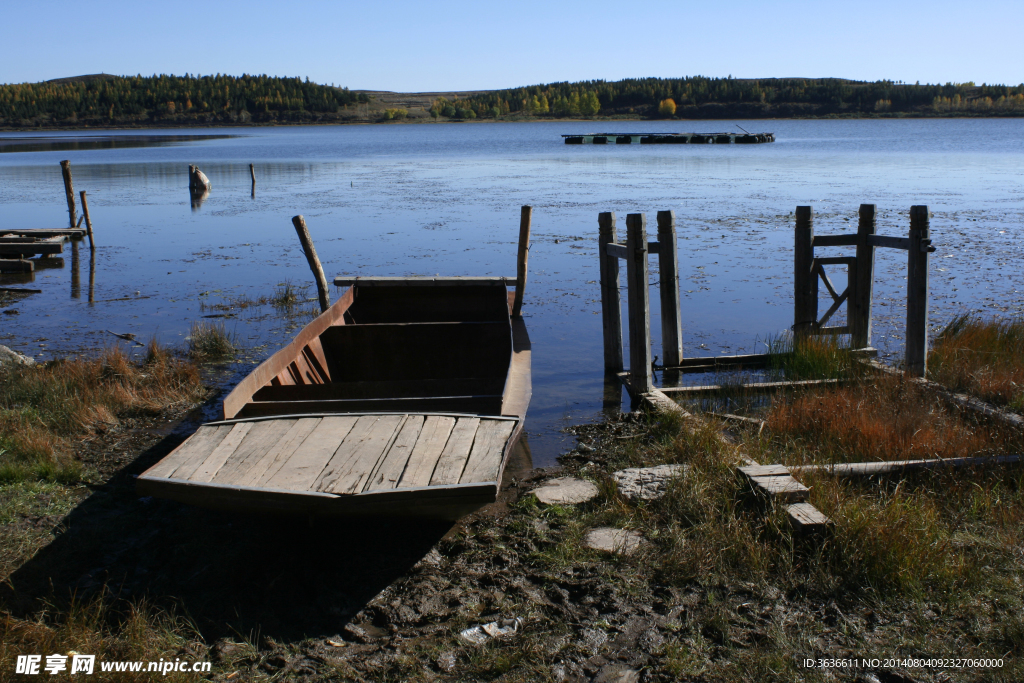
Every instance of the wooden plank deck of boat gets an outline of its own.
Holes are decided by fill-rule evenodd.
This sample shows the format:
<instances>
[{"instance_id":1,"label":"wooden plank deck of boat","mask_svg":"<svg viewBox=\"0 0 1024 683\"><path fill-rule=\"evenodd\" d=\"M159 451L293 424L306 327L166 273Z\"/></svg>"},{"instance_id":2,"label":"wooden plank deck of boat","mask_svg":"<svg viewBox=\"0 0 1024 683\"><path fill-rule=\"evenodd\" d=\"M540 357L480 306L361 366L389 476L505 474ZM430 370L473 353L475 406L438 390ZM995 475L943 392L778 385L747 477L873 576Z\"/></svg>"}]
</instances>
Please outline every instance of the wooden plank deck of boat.
<instances>
[{"instance_id":1,"label":"wooden plank deck of boat","mask_svg":"<svg viewBox=\"0 0 1024 683\"><path fill-rule=\"evenodd\" d=\"M410 514L454 518L495 499L507 453L507 447L521 422L518 418L434 413L366 413L301 415L221 421L205 425L169 455L138 477L138 493L175 499L181 502L228 509L262 511L274 510L313 514Z\"/></svg>"}]
</instances>

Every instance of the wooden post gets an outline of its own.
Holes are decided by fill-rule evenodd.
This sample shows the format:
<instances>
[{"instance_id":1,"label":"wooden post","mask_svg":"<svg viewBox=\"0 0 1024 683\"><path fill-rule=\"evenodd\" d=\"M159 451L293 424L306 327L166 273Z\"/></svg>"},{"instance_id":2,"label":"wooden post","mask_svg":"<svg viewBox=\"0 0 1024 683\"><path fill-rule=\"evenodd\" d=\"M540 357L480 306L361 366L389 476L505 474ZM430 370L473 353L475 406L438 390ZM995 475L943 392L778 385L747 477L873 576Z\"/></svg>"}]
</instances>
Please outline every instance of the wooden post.
<instances>
[{"instance_id":1,"label":"wooden post","mask_svg":"<svg viewBox=\"0 0 1024 683\"><path fill-rule=\"evenodd\" d=\"M330 299L326 279L319 259L302 215L298 215L291 219L299 238L310 268L314 275L317 287L320 307L322 312L326 311L330 306Z\"/></svg>"},{"instance_id":2,"label":"wooden post","mask_svg":"<svg viewBox=\"0 0 1024 683\"><path fill-rule=\"evenodd\" d=\"M522 206L517 262L517 276L513 308L511 313L512 317L520 318L527 277L527 265L530 241L532 206Z\"/></svg>"},{"instance_id":3,"label":"wooden post","mask_svg":"<svg viewBox=\"0 0 1024 683\"><path fill-rule=\"evenodd\" d=\"M254 169L254 165L250 162L249 167L252 182L251 189L251 196L254 197L255 195L256 183L256 179Z\"/></svg>"},{"instance_id":4,"label":"wooden post","mask_svg":"<svg viewBox=\"0 0 1024 683\"><path fill-rule=\"evenodd\" d=\"M616 218L614 212L601 212L599 216L599 258L605 369L608 372L617 373L623 371L623 349L618 256L608 255L606 245L617 241Z\"/></svg>"},{"instance_id":5,"label":"wooden post","mask_svg":"<svg viewBox=\"0 0 1024 683\"><path fill-rule=\"evenodd\" d=\"M94 250L93 232L87 201L86 191L81 191L80 195L83 211L83 215L85 222L91 251Z\"/></svg>"},{"instance_id":6,"label":"wooden post","mask_svg":"<svg viewBox=\"0 0 1024 683\"><path fill-rule=\"evenodd\" d=\"M805 335L813 331L817 321L818 290L816 273L812 272L813 262L813 211L811 206L797 206L796 211L794 254L794 285L795 289L794 304L794 335Z\"/></svg>"},{"instance_id":7,"label":"wooden post","mask_svg":"<svg viewBox=\"0 0 1024 683\"><path fill-rule=\"evenodd\" d=\"M70 164L70 160L64 160L60 162L64 183L69 214L70 227L75 229L76 225L77 217Z\"/></svg>"},{"instance_id":8,"label":"wooden post","mask_svg":"<svg viewBox=\"0 0 1024 683\"><path fill-rule=\"evenodd\" d=\"M851 348L864 348L871 345L872 328L871 315L873 290L875 247L869 243L869 236L874 235L876 230L876 204L861 204L859 211L859 219L857 236L855 273L851 273L849 308L849 322L851 333Z\"/></svg>"},{"instance_id":9,"label":"wooden post","mask_svg":"<svg viewBox=\"0 0 1024 683\"><path fill-rule=\"evenodd\" d=\"M653 388L651 357L649 297L649 272L646 221L646 214L627 214L627 288L629 327L630 361L630 382L634 397L650 392Z\"/></svg>"},{"instance_id":10,"label":"wooden post","mask_svg":"<svg viewBox=\"0 0 1024 683\"><path fill-rule=\"evenodd\" d=\"M662 364L666 367L678 366L683 358L679 285L678 272L678 250L674 211L659 211L657 215L658 227L658 257L660 276L660 293L663 357Z\"/></svg>"},{"instance_id":11,"label":"wooden post","mask_svg":"<svg viewBox=\"0 0 1024 683\"><path fill-rule=\"evenodd\" d=\"M929 274L928 255L930 248L928 206L911 206L908 255L906 351L905 364L907 372L914 376L925 377L927 372L928 339L927 335L929 284Z\"/></svg>"}]
</instances>

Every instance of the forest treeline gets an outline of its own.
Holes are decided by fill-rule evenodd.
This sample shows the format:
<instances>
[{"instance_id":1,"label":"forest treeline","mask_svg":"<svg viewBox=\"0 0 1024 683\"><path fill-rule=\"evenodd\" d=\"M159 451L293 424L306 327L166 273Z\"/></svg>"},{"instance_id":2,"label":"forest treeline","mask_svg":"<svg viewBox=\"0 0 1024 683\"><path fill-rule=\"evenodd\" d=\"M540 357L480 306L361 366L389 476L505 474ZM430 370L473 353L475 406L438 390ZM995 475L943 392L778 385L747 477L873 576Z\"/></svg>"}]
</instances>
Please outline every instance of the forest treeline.
<instances>
[{"instance_id":1,"label":"forest treeline","mask_svg":"<svg viewBox=\"0 0 1024 683\"><path fill-rule=\"evenodd\" d=\"M108 125L213 123L286 122L326 122L342 119L340 115L347 107L369 101L368 95L352 93L348 89L316 84L307 79L249 75L239 77L224 75L186 76L165 75L120 77L103 75L38 83L0 85L0 125L11 127L55 125Z\"/></svg>"},{"instance_id":2,"label":"forest treeline","mask_svg":"<svg viewBox=\"0 0 1024 683\"><path fill-rule=\"evenodd\" d=\"M632 118L780 118L850 116L1024 116L1024 84L1013 86L966 83L937 85L885 81L861 82L838 79L761 79L705 78L700 76L675 79L656 78L555 83L477 93L451 99L440 97L429 106L429 115L441 119L622 116ZM369 95L295 78L246 75L116 77L106 74L38 83L0 85L0 127L161 125L332 122L427 117L426 109L384 108Z\"/></svg>"},{"instance_id":3,"label":"forest treeline","mask_svg":"<svg viewBox=\"0 0 1024 683\"><path fill-rule=\"evenodd\" d=\"M676 79L648 78L610 82L600 81L564 82L494 91L453 101L438 100L431 110L431 115L455 118L499 117L515 114L543 117L585 116L599 114L604 116L625 115L655 118L785 118L790 117L904 115L928 116L945 115L1024 115L1024 84L1013 86L966 83L938 85L911 84L891 81L861 82L838 79L760 79L705 78L700 76Z\"/></svg>"}]
</instances>

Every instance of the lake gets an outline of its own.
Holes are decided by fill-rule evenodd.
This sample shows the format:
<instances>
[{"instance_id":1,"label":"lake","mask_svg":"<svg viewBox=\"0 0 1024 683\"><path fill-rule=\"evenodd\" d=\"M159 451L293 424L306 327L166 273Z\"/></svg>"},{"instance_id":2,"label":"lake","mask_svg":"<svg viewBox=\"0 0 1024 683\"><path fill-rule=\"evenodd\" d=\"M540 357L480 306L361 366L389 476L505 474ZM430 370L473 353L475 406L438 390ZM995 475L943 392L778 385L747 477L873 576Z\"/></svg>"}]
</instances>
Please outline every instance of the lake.
<instances>
[{"instance_id":1,"label":"lake","mask_svg":"<svg viewBox=\"0 0 1024 683\"><path fill-rule=\"evenodd\" d=\"M653 234L657 210L675 210L679 242L684 351L689 356L763 351L763 341L792 325L793 208L813 205L818 234L855 231L859 203L878 204L878 233L906 236L909 206L926 203L933 212L931 327L938 328L958 312L1021 313L1024 204L1024 119L893 120L467 123L263 128L0 133L0 228L66 228L68 218L58 161L71 159L75 191L86 190L98 245L93 266L83 241L76 264L66 244L64 268L37 271L30 286L44 291L7 307L18 315L0 315L0 343L43 360L121 343L110 331L180 345L194 322L217 314L247 351L212 380L229 387L308 322L314 302L285 313L268 306L229 307L232 302L272 295L284 283L307 286L313 281L289 219L303 213L330 281L336 275L514 275L520 205L533 205L533 243L524 311L533 344L534 395L526 427L535 466L548 466L575 442L564 427L600 417L604 389L596 240L598 212L615 211L623 240L626 213L645 212ZM898 360L902 344L906 254L880 248L877 255L873 344ZM775 132L776 143L755 145L563 145L561 133L734 131ZM187 164L198 164L214 187L200 207L191 205ZM256 196L250 195L249 163L256 165ZM660 339L656 305L652 309L652 339ZM3 275L0 283L20 284L26 277ZM87 302L91 267L95 302Z\"/></svg>"}]
</instances>

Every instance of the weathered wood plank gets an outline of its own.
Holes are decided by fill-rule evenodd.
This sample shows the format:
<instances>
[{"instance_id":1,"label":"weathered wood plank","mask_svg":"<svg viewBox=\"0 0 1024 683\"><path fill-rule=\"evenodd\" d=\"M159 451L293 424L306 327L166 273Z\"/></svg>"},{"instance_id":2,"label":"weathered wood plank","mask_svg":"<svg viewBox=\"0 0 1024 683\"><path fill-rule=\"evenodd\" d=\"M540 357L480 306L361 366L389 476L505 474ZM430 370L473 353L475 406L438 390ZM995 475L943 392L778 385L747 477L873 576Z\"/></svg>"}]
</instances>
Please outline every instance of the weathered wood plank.
<instances>
[{"instance_id":1,"label":"weathered wood plank","mask_svg":"<svg viewBox=\"0 0 1024 683\"><path fill-rule=\"evenodd\" d=\"M312 486L353 427L358 418L354 416L333 416L323 418L285 465L260 485L270 488L288 489L306 491Z\"/></svg>"},{"instance_id":2,"label":"weathered wood plank","mask_svg":"<svg viewBox=\"0 0 1024 683\"><path fill-rule=\"evenodd\" d=\"M820 380L810 380L767 382L752 383L735 385L711 385L676 387L663 387L659 390L667 394L694 394L747 391L752 392L770 392L793 388L810 388L820 386L827 386L847 384L857 380L833 379L822 379Z\"/></svg>"},{"instance_id":3,"label":"weathered wood plank","mask_svg":"<svg viewBox=\"0 0 1024 683\"><path fill-rule=\"evenodd\" d=\"M287 461L319 422L322 418L299 418L277 442L258 460L252 463L244 474L237 481L238 485L247 486L259 485L264 479L273 476Z\"/></svg>"},{"instance_id":4,"label":"weathered wood plank","mask_svg":"<svg viewBox=\"0 0 1024 683\"><path fill-rule=\"evenodd\" d=\"M319 491L338 494L351 494L359 492L375 466L392 442L400 425L404 422L406 415L392 415L361 416L352 431L330 461L321 478L314 486Z\"/></svg>"},{"instance_id":5,"label":"weathered wood plank","mask_svg":"<svg viewBox=\"0 0 1024 683\"><path fill-rule=\"evenodd\" d=\"M171 477L180 469L194 458L198 459L190 473L215 449L231 430L231 426L223 425L212 427L200 427L198 431L155 465L145 472L142 476L155 477Z\"/></svg>"},{"instance_id":6,"label":"weathered wood plank","mask_svg":"<svg viewBox=\"0 0 1024 683\"><path fill-rule=\"evenodd\" d=\"M812 238L812 243L814 247L840 246L852 246L857 244L857 235L853 234L851 235L817 235Z\"/></svg>"},{"instance_id":7,"label":"weathered wood plank","mask_svg":"<svg viewBox=\"0 0 1024 683\"><path fill-rule=\"evenodd\" d=\"M790 470L797 473L814 471L837 476L871 476L881 474L910 472L908 471L950 468L981 467L986 466L1016 464L1024 461L1022 455L1003 455L999 456L977 456L941 459L927 459L871 462L794 466Z\"/></svg>"},{"instance_id":8,"label":"weathered wood plank","mask_svg":"<svg viewBox=\"0 0 1024 683\"><path fill-rule=\"evenodd\" d=\"M459 418L439 459L429 483L433 485L446 485L458 483L461 477L471 450L473 442L481 420L477 418Z\"/></svg>"},{"instance_id":9,"label":"weathered wood plank","mask_svg":"<svg viewBox=\"0 0 1024 683\"><path fill-rule=\"evenodd\" d=\"M467 463L458 482L464 484L497 481L506 442L514 429L516 423L511 421L485 420L480 423Z\"/></svg>"},{"instance_id":10,"label":"weathered wood plank","mask_svg":"<svg viewBox=\"0 0 1024 683\"><path fill-rule=\"evenodd\" d=\"M201 482L209 482L227 461L231 454L235 452L255 423L239 423L234 426L223 440L189 477L182 476L176 477Z\"/></svg>"},{"instance_id":11,"label":"weathered wood plank","mask_svg":"<svg viewBox=\"0 0 1024 683\"><path fill-rule=\"evenodd\" d=\"M849 303L849 326L851 330L851 346L859 348L869 346L871 342L872 330L871 314L873 295L875 248L870 242L870 238L876 233L876 204L862 204L859 209L859 217L856 247L856 275Z\"/></svg>"},{"instance_id":12,"label":"weathered wood plank","mask_svg":"<svg viewBox=\"0 0 1024 683\"><path fill-rule=\"evenodd\" d=\"M738 472L749 480L753 480L759 477L770 476L786 476L790 474L790 470L786 466L778 464L771 464L769 465L747 466L738 468Z\"/></svg>"},{"instance_id":13,"label":"weathered wood plank","mask_svg":"<svg viewBox=\"0 0 1024 683\"><path fill-rule=\"evenodd\" d=\"M396 488L409 461L411 455L424 425L424 416L410 415L402 426L392 445L380 460L373 473L368 477L363 490L368 491Z\"/></svg>"},{"instance_id":14,"label":"weathered wood plank","mask_svg":"<svg viewBox=\"0 0 1024 683\"><path fill-rule=\"evenodd\" d=\"M398 484L399 488L406 488L427 486L456 422L456 418L445 416L427 416L417 441L412 451L406 468Z\"/></svg>"},{"instance_id":15,"label":"weathered wood plank","mask_svg":"<svg viewBox=\"0 0 1024 683\"><path fill-rule=\"evenodd\" d=\"M908 256L905 366L909 374L919 377L927 377L928 333L929 267L929 211L926 205L911 206Z\"/></svg>"},{"instance_id":16,"label":"weathered wood plank","mask_svg":"<svg viewBox=\"0 0 1024 683\"><path fill-rule=\"evenodd\" d=\"M867 242L870 246L876 247L891 248L909 250L909 239L900 237L873 234L868 237Z\"/></svg>"},{"instance_id":17,"label":"weathered wood plank","mask_svg":"<svg viewBox=\"0 0 1024 683\"><path fill-rule=\"evenodd\" d=\"M751 480L756 492L767 496L777 502L792 503L805 502L809 494L809 489L788 474L784 476L767 476L757 477Z\"/></svg>"},{"instance_id":18,"label":"weathered wood plank","mask_svg":"<svg viewBox=\"0 0 1024 683\"><path fill-rule=\"evenodd\" d=\"M250 466L258 461L284 436L294 423L296 419L281 419L275 420L256 422L240 445L215 475L211 481L220 484L237 484L240 478L244 476Z\"/></svg>"},{"instance_id":19,"label":"weathered wood plank","mask_svg":"<svg viewBox=\"0 0 1024 683\"><path fill-rule=\"evenodd\" d=\"M833 524L832 520L809 503L802 502L790 505L787 509L788 519L795 533L802 536L819 534L828 530Z\"/></svg>"}]
</instances>

